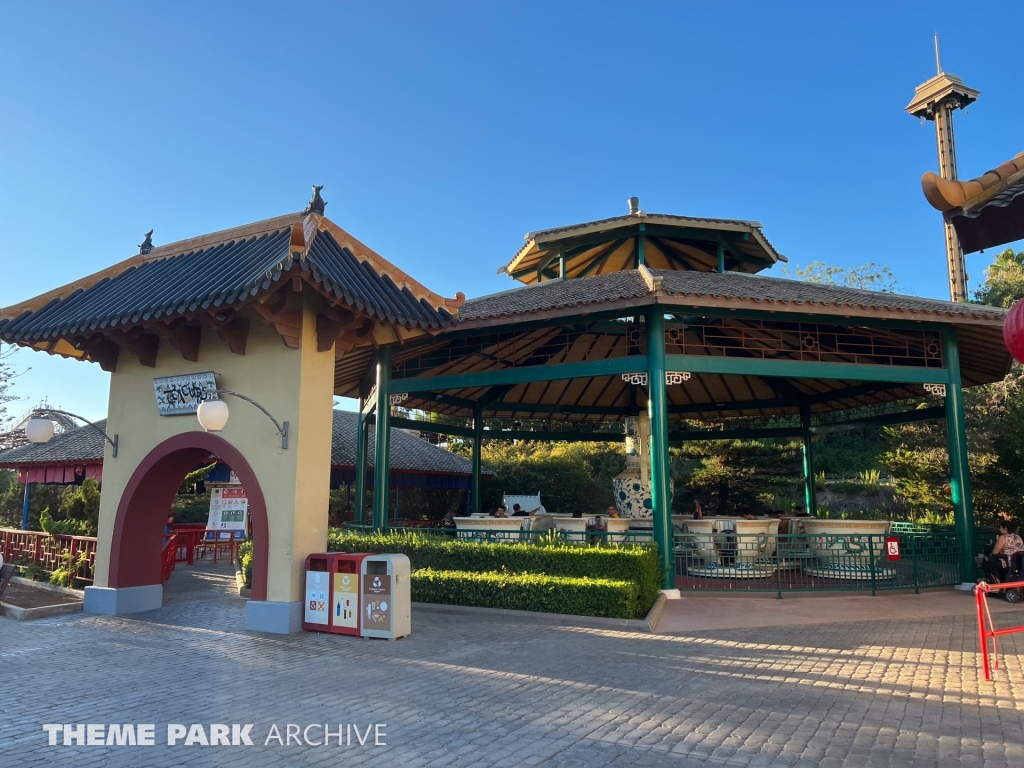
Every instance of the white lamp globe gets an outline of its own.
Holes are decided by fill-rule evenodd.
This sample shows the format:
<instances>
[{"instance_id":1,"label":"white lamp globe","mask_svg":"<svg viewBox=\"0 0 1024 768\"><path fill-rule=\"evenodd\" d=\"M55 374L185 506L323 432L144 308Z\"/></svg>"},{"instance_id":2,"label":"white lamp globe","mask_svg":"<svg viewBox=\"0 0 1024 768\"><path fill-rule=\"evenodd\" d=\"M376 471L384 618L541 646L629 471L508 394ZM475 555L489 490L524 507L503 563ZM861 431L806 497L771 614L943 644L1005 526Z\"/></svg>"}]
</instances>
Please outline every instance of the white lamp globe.
<instances>
[{"instance_id":1,"label":"white lamp globe","mask_svg":"<svg viewBox=\"0 0 1024 768\"><path fill-rule=\"evenodd\" d=\"M54 424L50 419L39 417L33 417L26 423L26 435L30 443L47 443L52 437L54 433Z\"/></svg>"},{"instance_id":2,"label":"white lamp globe","mask_svg":"<svg viewBox=\"0 0 1024 768\"><path fill-rule=\"evenodd\" d=\"M227 422L229 417L229 409L227 403L221 400L205 400L199 406L197 412L197 417L202 428L208 432L219 432L223 429Z\"/></svg>"}]
</instances>

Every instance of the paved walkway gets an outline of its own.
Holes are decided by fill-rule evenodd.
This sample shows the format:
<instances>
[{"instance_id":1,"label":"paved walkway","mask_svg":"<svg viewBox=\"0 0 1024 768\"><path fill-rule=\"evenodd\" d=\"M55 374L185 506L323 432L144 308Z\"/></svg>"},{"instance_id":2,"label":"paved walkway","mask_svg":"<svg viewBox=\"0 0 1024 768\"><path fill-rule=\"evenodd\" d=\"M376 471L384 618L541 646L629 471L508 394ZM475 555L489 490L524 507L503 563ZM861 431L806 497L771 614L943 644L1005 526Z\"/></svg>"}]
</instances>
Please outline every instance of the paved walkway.
<instances>
[{"instance_id":1,"label":"paved walkway","mask_svg":"<svg viewBox=\"0 0 1024 768\"><path fill-rule=\"evenodd\" d=\"M21 624L0 618L0 766L305 766L309 765L496 766L890 766L1024 766L1024 672L1011 637L1004 644L1007 682L978 682L974 626L968 615L689 631L668 637L431 614L414 615L414 636L393 643L324 635L264 636L243 631L244 602L230 595L231 574L210 568L179 568L169 581L165 609L129 617L72 616ZM41 724L48 723L156 723L157 747L49 746ZM274 723L285 737L287 724L314 724L384 724L386 746L321 746L264 744ZM252 723L253 747L166 746L167 724Z\"/></svg>"}]
</instances>

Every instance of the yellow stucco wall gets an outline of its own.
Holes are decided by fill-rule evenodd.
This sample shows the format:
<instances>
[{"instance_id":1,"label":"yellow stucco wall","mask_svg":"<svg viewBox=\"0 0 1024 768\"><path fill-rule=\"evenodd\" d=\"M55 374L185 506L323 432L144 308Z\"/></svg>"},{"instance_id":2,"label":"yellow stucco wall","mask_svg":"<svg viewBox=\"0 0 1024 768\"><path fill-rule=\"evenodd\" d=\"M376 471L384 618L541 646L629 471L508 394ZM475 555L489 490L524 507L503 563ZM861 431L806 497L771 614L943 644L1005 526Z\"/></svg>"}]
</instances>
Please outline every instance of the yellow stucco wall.
<instances>
[{"instance_id":1,"label":"yellow stucco wall","mask_svg":"<svg viewBox=\"0 0 1024 768\"><path fill-rule=\"evenodd\" d=\"M111 376L107 432L119 435L119 457L113 460L108 446L104 461L95 579L96 586L107 586L111 535L120 498L134 470L146 455L161 442L179 433L202 430L195 415L159 416L153 388L153 378L215 370L219 388L237 391L261 403L279 422L290 421L288 448L282 450L273 423L249 403L227 395L223 398L230 406L230 419L220 435L242 453L258 477L267 506L269 537L268 601L299 601L302 594L301 574L307 554L326 549L332 430L334 351L316 351L315 316L318 298L304 293L302 338L299 350L287 348L272 327L253 317L244 356L233 354L212 330L203 330L198 362L188 362L165 341L161 341L155 369L143 366L123 347L115 371Z\"/></svg>"}]
</instances>

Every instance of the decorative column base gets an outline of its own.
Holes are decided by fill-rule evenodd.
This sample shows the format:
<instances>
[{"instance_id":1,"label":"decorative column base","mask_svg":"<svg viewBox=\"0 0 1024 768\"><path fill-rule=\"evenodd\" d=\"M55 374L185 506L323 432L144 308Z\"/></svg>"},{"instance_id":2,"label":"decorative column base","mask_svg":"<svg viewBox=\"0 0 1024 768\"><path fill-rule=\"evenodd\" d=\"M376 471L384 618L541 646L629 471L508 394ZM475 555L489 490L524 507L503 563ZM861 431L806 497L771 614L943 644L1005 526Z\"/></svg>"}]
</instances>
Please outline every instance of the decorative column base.
<instances>
[{"instance_id":1,"label":"decorative column base","mask_svg":"<svg viewBox=\"0 0 1024 768\"><path fill-rule=\"evenodd\" d=\"M299 633L302 629L302 617L303 603L299 601L293 602L257 601L249 600L246 605L245 628L249 630L279 634Z\"/></svg>"},{"instance_id":2,"label":"decorative column base","mask_svg":"<svg viewBox=\"0 0 1024 768\"><path fill-rule=\"evenodd\" d=\"M163 584L142 586L119 588L112 588L89 586L85 588L83 612L106 615L120 615L160 609L162 605Z\"/></svg>"}]
</instances>

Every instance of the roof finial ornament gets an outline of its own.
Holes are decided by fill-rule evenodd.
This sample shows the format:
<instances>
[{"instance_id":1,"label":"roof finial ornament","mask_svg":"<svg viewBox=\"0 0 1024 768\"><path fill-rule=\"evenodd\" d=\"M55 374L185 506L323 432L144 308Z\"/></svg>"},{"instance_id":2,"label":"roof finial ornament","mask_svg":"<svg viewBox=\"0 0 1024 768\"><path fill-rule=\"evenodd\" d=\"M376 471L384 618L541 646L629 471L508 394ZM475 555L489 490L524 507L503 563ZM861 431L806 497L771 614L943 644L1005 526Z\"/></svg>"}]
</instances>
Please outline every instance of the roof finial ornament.
<instances>
[{"instance_id":1,"label":"roof finial ornament","mask_svg":"<svg viewBox=\"0 0 1024 768\"><path fill-rule=\"evenodd\" d=\"M313 214L324 215L326 203L320 195L323 185L312 185L313 193L309 203L302 212L303 216Z\"/></svg>"},{"instance_id":2,"label":"roof finial ornament","mask_svg":"<svg viewBox=\"0 0 1024 768\"><path fill-rule=\"evenodd\" d=\"M633 196L628 199L629 211L629 215L638 215L639 211L639 197Z\"/></svg>"},{"instance_id":3,"label":"roof finial ornament","mask_svg":"<svg viewBox=\"0 0 1024 768\"><path fill-rule=\"evenodd\" d=\"M152 241L153 229L151 229L145 234L143 243L139 245L139 252L141 255L145 255L149 253L153 250L154 246Z\"/></svg>"}]
</instances>

